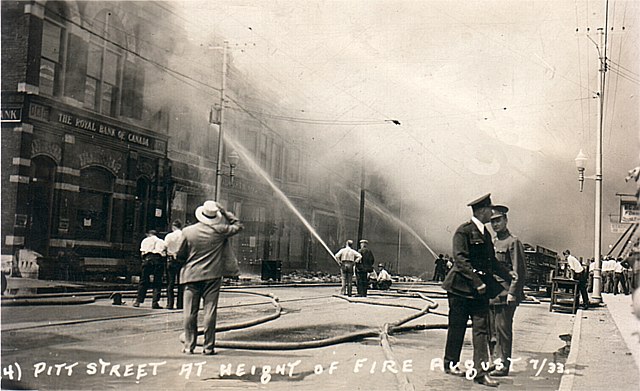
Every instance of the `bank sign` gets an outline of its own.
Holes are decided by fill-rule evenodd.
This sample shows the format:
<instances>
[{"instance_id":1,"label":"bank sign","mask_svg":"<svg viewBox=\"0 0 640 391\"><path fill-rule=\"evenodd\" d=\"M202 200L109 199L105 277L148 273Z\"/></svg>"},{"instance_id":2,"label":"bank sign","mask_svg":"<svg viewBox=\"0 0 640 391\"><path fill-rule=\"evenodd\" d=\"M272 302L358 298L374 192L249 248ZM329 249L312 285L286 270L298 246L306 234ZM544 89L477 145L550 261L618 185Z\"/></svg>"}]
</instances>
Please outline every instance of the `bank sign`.
<instances>
[{"instance_id":1,"label":"bank sign","mask_svg":"<svg viewBox=\"0 0 640 391\"><path fill-rule=\"evenodd\" d=\"M620 223L640 223L640 208L636 200L620 200Z\"/></svg>"},{"instance_id":2,"label":"bank sign","mask_svg":"<svg viewBox=\"0 0 640 391\"><path fill-rule=\"evenodd\" d=\"M155 150L154 139L150 137L89 118L35 104L30 104L29 114L30 118L54 122L70 126L75 128L113 138L129 144L133 144L153 149Z\"/></svg>"},{"instance_id":3,"label":"bank sign","mask_svg":"<svg viewBox=\"0 0 640 391\"><path fill-rule=\"evenodd\" d=\"M22 109L20 108L2 108L0 111L0 118L1 122L21 122L22 118Z\"/></svg>"}]
</instances>

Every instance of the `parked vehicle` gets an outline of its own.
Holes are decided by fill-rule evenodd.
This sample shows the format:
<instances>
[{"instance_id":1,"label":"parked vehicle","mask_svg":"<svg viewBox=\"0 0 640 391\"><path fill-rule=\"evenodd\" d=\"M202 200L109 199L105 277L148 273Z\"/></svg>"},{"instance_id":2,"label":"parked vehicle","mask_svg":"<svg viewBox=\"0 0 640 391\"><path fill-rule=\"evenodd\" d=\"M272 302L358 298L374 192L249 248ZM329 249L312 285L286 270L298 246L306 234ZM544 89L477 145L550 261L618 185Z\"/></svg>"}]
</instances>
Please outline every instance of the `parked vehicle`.
<instances>
[{"instance_id":1,"label":"parked vehicle","mask_svg":"<svg viewBox=\"0 0 640 391\"><path fill-rule=\"evenodd\" d=\"M547 295L550 295L553 273L555 269L558 253L539 245L533 246L526 243L524 245L527 271L526 286L536 292L538 292L541 288L545 288Z\"/></svg>"}]
</instances>

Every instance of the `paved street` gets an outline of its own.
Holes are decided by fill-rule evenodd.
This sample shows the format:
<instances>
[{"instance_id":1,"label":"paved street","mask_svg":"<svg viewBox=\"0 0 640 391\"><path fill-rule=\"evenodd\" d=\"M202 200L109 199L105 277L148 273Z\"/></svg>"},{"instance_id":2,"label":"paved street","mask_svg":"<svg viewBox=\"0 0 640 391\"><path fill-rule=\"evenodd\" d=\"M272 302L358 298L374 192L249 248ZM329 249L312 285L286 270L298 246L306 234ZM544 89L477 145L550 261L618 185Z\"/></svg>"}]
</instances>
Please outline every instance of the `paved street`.
<instances>
[{"instance_id":1,"label":"paved street","mask_svg":"<svg viewBox=\"0 0 640 391\"><path fill-rule=\"evenodd\" d=\"M443 352L446 329L408 331L392 335L389 340L391 351L384 352L378 337L304 350L264 350L219 348L216 356L206 358L200 355L186 356L180 353L181 312L165 310L151 310L147 302L140 308L131 308L131 299L125 297L126 306L112 306L109 300L98 300L92 304L53 306L18 306L2 308L2 348L3 368L21 367L21 382L12 383L3 375L3 387L50 389L210 389L350 389L387 390L408 388L441 390L484 389L470 381L445 375L438 364ZM226 289L222 294L218 328L272 315L276 309L269 298L248 293L272 293L280 299L283 314L277 319L251 327L218 333L218 342L301 342L318 340L366 330L380 331L385 323L395 322L416 312L427 303L417 298L371 295L368 304L347 301L333 296L339 289L334 287ZM516 313L513 375L503 379L500 389L559 389L568 352L559 336L572 333L575 316L569 314L549 313L547 303L521 305ZM440 306L434 312L447 313L446 303L438 286L423 285L410 287L428 292ZM446 324L446 317L436 314L428 314L407 325ZM470 331L468 332L462 359L471 359Z\"/></svg>"}]
</instances>

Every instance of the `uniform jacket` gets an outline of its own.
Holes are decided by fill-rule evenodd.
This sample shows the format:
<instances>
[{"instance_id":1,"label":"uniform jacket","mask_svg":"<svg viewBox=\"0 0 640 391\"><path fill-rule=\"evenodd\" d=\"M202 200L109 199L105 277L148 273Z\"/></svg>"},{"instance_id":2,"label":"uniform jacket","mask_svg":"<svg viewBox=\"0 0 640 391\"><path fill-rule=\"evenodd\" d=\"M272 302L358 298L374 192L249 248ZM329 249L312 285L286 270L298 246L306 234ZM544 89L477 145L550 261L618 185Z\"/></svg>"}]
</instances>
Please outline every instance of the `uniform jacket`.
<instances>
[{"instance_id":1,"label":"uniform jacket","mask_svg":"<svg viewBox=\"0 0 640 391\"><path fill-rule=\"evenodd\" d=\"M524 286L526 278L526 264L524 251L524 247L519 239L510 234L504 239L500 239L496 238L495 243L495 247L496 257L499 262L514 273L514 276L509 284L499 276L495 278L500 282L504 289L492 302L494 304L506 303L507 294L513 295L519 304L524 298Z\"/></svg>"},{"instance_id":2,"label":"uniform jacket","mask_svg":"<svg viewBox=\"0 0 640 391\"><path fill-rule=\"evenodd\" d=\"M177 255L178 260L184 262L180 274L180 283L186 283L209 280L239 274L236 258L231 250L228 238L240 232L244 227L231 213L227 212L227 222L211 225L200 222L182 229L183 240Z\"/></svg>"},{"instance_id":3,"label":"uniform jacket","mask_svg":"<svg viewBox=\"0 0 640 391\"><path fill-rule=\"evenodd\" d=\"M492 238L487 228L483 235L473 222L469 221L461 225L456 231L453 238L453 250L454 262L452 268L443 282L442 288L450 293L469 298L492 298L496 296L503 290L499 282L494 279L494 272L510 283L511 277L508 270L496 260ZM484 283L487 287L485 295L479 295L477 288Z\"/></svg>"},{"instance_id":4,"label":"uniform jacket","mask_svg":"<svg viewBox=\"0 0 640 391\"><path fill-rule=\"evenodd\" d=\"M356 264L356 270L366 272L371 272L374 270L373 266L375 262L375 259L372 251L368 248L361 248L359 251L362 257L362 261Z\"/></svg>"}]
</instances>

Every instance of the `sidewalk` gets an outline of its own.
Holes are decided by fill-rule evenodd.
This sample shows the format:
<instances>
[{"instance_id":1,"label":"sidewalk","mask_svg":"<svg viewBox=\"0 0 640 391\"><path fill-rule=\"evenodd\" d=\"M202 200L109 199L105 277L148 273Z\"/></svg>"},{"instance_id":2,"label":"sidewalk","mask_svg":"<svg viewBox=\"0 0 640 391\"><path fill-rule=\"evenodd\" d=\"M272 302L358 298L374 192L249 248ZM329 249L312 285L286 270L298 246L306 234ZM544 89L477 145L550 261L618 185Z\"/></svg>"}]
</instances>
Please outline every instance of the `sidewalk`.
<instances>
[{"instance_id":1,"label":"sidewalk","mask_svg":"<svg viewBox=\"0 0 640 391\"><path fill-rule=\"evenodd\" d=\"M640 322L632 312L632 305L631 296L621 295L603 294L603 306L598 307L584 311L580 309L575 317L572 338L571 349L566 365L569 372L563 376L559 389L563 391L576 390L606 390L610 391L625 390L638 390L640 382Z\"/></svg>"}]
</instances>

